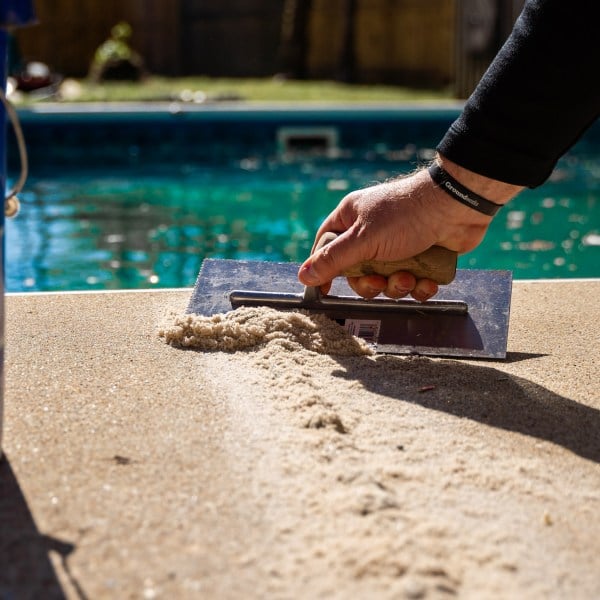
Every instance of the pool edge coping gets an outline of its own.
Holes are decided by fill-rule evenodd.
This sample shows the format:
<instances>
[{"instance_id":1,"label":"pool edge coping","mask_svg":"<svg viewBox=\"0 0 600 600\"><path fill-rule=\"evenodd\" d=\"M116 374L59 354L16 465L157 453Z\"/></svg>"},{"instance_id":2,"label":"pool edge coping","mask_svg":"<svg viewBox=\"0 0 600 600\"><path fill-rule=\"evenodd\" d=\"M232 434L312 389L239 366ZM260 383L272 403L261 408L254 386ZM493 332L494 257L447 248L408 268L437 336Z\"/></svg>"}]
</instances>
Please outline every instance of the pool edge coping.
<instances>
[{"instance_id":1,"label":"pool edge coping","mask_svg":"<svg viewBox=\"0 0 600 600\"><path fill-rule=\"evenodd\" d=\"M111 294L146 293L181 293L186 292L191 293L194 287L179 287L177 288L156 288L105 290L76 290L54 291L6 292L5 297L25 297L51 295L49 296L72 295ZM560 284L571 283L596 283L600 282L600 277L593 277L589 278L559 278L529 279L514 279L512 284L543 284L556 283Z\"/></svg>"}]
</instances>

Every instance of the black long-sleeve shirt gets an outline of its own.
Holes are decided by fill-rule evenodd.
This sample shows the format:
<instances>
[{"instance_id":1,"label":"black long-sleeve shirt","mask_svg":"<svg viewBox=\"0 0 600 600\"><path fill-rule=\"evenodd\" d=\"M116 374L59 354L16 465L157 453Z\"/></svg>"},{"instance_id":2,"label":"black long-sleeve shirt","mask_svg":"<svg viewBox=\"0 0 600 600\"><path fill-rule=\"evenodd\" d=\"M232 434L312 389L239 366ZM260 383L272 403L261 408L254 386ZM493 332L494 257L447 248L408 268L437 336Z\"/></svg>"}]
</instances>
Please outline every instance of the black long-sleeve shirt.
<instances>
[{"instance_id":1,"label":"black long-sleeve shirt","mask_svg":"<svg viewBox=\"0 0 600 600\"><path fill-rule=\"evenodd\" d=\"M456 163L482 175L511 184L536 187L548 178L559 158L569 149L600 114L600 0L528 0L511 34L467 102L461 115L452 125L438 146L438 151Z\"/></svg>"}]
</instances>

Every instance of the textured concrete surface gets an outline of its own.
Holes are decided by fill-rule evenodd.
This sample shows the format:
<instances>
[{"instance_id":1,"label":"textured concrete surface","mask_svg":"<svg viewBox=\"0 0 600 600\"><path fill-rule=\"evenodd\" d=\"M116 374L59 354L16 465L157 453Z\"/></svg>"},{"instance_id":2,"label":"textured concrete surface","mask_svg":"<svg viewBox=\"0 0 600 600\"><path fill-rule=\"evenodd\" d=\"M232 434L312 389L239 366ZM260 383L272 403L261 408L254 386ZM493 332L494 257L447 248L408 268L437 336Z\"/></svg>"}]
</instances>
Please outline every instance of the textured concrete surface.
<instances>
[{"instance_id":1,"label":"textured concrete surface","mask_svg":"<svg viewBox=\"0 0 600 600\"><path fill-rule=\"evenodd\" d=\"M386 357L342 359L279 348L233 354L174 350L156 336L157 325L171 311L184 311L191 290L97 294L14 295L7 298L4 460L0 466L0 598L449 598L600 598L600 457L599 314L600 280L583 282L517 282L514 288L507 362Z\"/></svg>"}]
</instances>

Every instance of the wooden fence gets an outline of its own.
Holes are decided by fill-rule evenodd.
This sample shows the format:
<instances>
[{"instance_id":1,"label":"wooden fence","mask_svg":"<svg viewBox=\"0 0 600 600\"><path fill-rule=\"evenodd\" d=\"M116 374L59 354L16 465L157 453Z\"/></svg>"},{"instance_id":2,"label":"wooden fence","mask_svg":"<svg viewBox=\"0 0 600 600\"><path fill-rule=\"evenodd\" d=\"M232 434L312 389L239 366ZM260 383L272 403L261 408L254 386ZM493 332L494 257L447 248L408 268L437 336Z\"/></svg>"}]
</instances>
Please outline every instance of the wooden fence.
<instances>
[{"instance_id":1,"label":"wooden fence","mask_svg":"<svg viewBox=\"0 0 600 600\"><path fill-rule=\"evenodd\" d=\"M66 76L82 77L86 75L96 48L109 37L112 26L123 20L129 22L133 28L132 46L142 54L151 70L157 73L176 74L180 60L180 0L52 0L37 0L36 7L39 24L18 30L17 35L21 52L25 60L40 60Z\"/></svg>"},{"instance_id":2,"label":"wooden fence","mask_svg":"<svg viewBox=\"0 0 600 600\"><path fill-rule=\"evenodd\" d=\"M283 6L288 0L100 0L38 0L36 6L39 19L38 25L18 30L16 34L23 57L27 60L41 60L65 76L85 77L95 50L108 36L113 25L122 20L128 21L133 27L132 46L143 55L150 72L163 75L269 76L279 72ZM312 0L305 49L306 76L314 78L339 78L344 52L348 52L347 22L345 12L351 4L355 10L352 38L353 77L355 81L445 86L456 81L461 72L466 73L463 54L459 52L460 30L458 15L464 14L467 0ZM487 54L476 66L470 65L467 87L471 85L490 60ZM517 3L521 0L489 0L489 2ZM459 94L466 95L464 85Z\"/></svg>"}]
</instances>

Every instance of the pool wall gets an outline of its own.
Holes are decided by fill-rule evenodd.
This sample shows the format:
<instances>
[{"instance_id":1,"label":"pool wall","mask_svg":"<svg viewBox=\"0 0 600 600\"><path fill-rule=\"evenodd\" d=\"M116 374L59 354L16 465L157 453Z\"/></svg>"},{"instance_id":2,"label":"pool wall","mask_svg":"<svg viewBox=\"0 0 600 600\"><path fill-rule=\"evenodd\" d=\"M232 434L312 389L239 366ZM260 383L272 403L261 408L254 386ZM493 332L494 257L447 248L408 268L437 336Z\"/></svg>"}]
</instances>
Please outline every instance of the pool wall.
<instances>
[{"instance_id":1,"label":"pool wall","mask_svg":"<svg viewBox=\"0 0 600 600\"><path fill-rule=\"evenodd\" d=\"M138 165L142 163L220 162L255 154L267 155L280 151L279 133L282 127L311 129L326 127L335 129L339 147L346 149L364 149L376 144L383 147L396 148L418 141L434 148L452 122L460 113L462 104L455 103L427 106L418 105L395 108L389 105L361 106L318 106L221 105L197 107L174 103L170 104L129 104L41 105L20 110L19 114L26 140L32 170L61 167ZM598 120L584 135L577 145L597 149L600 145L600 124ZM9 140L8 163L10 173L18 169L18 153L13 141Z\"/></svg>"},{"instance_id":2,"label":"pool wall","mask_svg":"<svg viewBox=\"0 0 600 600\"><path fill-rule=\"evenodd\" d=\"M24 109L19 112L28 146L31 168L72 167L94 164L109 166L147 163L217 162L258 153L267 155L279 151L278 135L282 127L301 128L334 128L338 135L338 143L341 148L366 148L376 140L378 144L396 147L417 140L427 140L433 147L459 113L460 105L426 108L354 107L323 108L241 107L209 107L198 109L176 106L137 105L117 108L90 106ZM16 149L11 149L9 165L12 171L18 167Z\"/></svg>"}]
</instances>

